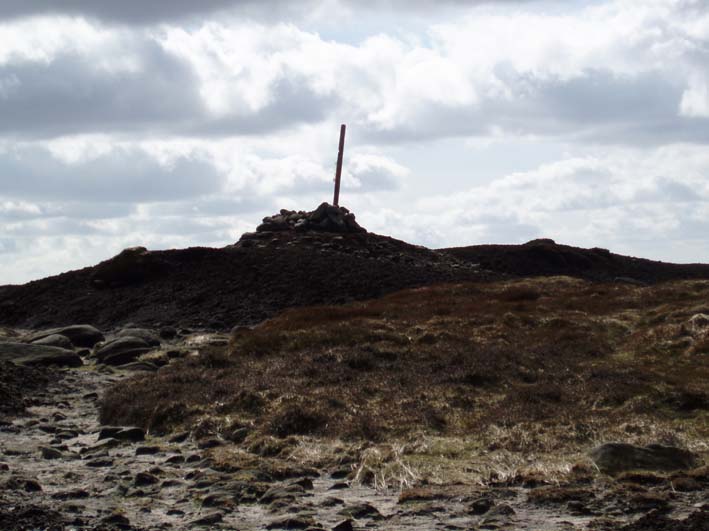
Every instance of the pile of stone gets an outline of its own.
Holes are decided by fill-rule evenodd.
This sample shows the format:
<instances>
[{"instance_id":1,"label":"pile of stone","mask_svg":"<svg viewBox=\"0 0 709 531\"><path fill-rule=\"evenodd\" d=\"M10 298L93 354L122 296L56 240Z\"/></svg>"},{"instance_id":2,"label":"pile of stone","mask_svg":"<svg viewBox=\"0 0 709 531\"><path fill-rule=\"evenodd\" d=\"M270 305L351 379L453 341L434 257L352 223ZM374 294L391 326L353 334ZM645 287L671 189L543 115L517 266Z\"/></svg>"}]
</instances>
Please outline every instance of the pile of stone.
<instances>
[{"instance_id":1,"label":"pile of stone","mask_svg":"<svg viewBox=\"0 0 709 531\"><path fill-rule=\"evenodd\" d=\"M320 231L325 232L348 233L367 232L364 228L360 227L355 220L355 215L345 208L331 205L323 202L318 208L311 212L300 211L280 210L280 213L263 219L263 223L257 227L257 232L300 231Z\"/></svg>"}]
</instances>

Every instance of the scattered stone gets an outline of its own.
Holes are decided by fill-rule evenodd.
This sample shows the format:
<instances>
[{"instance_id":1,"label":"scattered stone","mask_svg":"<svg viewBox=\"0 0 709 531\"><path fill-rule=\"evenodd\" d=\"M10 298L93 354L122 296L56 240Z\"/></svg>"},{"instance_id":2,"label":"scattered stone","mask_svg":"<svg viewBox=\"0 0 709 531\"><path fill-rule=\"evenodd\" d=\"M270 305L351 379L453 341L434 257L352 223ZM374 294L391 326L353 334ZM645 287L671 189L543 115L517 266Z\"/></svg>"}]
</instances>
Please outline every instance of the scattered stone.
<instances>
[{"instance_id":1,"label":"scattered stone","mask_svg":"<svg viewBox=\"0 0 709 531\"><path fill-rule=\"evenodd\" d=\"M645 447L641 447L625 443L606 443L592 450L589 455L601 472L611 475L616 475L622 472L633 470L671 471L691 469L701 464L697 456L690 451L676 447L652 444Z\"/></svg>"},{"instance_id":2,"label":"scattered stone","mask_svg":"<svg viewBox=\"0 0 709 531\"><path fill-rule=\"evenodd\" d=\"M171 456L165 460L165 463L170 464L181 464L185 462L185 458L181 455L174 455L172 456Z\"/></svg>"}]
</instances>

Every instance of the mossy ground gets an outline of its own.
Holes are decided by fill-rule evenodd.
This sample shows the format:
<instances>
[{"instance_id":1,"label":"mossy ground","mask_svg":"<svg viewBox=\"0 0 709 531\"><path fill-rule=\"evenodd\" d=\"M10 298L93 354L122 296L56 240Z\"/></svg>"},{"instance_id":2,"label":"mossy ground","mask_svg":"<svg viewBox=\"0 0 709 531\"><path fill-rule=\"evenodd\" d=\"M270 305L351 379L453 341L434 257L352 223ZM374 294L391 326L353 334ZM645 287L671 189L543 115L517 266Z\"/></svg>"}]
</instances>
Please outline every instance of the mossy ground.
<instances>
[{"instance_id":1,"label":"mossy ground","mask_svg":"<svg viewBox=\"0 0 709 531\"><path fill-rule=\"evenodd\" d=\"M334 463L343 452L357 455L352 470L383 486L433 483L505 481L538 474L563 478L589 465L584 452L605 440L678 444L709 457L709 327L692 316L709 312L709 281L683 281L644 287L625 284L599 284L562 276L483 284L469 283L406 290L375 300L339 306L299 308L288 311L252 329L235 332L229 346L203 346L198 353L147 376L136 377L107 392L101 407L101 420L106 423L139 425L157 433L187 428L227 438L244 427L249 434L239 445L241 458L271 444L283 446L270 452L317 465L326 457Z\"/></svg>"}]
</instances>

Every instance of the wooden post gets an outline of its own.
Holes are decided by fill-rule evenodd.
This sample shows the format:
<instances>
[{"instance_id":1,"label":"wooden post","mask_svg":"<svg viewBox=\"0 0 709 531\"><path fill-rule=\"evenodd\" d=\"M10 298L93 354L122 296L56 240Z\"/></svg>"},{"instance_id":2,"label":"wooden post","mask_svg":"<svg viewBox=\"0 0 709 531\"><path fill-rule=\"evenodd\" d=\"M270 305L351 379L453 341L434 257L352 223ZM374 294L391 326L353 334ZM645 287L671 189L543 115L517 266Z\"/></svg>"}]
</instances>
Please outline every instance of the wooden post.
<instances>
[{"instance_id":1,"label":"wooden post","mask_svg":"<svg viewBox=\"0 0 709 531\"><path fill-rule=\"evenodd\" d=\"M335 180L335 185L333 205L335 206L339 206L339 197L343 156L345 137L346 125L342 123L340 131L339 147Z\"/></svg>"}]
</instances>

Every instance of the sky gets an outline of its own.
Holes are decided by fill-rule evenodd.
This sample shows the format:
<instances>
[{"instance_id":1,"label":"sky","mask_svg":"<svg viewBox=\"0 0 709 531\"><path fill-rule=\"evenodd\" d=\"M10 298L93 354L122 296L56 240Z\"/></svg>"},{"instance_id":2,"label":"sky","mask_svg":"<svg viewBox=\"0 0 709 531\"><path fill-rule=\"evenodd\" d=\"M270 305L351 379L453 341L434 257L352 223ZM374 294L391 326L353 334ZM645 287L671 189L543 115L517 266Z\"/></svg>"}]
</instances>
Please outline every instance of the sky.
<instances>
[{"instance_id":1,"label":"sky","mask_svg":"<svg viewBox=\"0 0 709 531\"><path fill-rule=\"evenodd\" d=\"M519 243L542 237L577 246L607 248L618 253L676 262L709 262L709 0L609 0L605 1L345 0L201 0L1 0L0 15L0 284L19 283L94 264L136 244L152 249L229 245L279 208L310 210L331 199L340 123L348 124L341 201L368 230L434 248L489 243Z\"/></svg>"}]
</instances>

